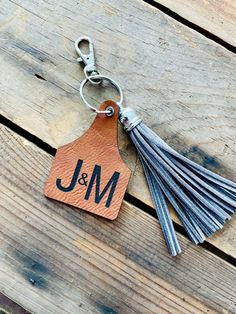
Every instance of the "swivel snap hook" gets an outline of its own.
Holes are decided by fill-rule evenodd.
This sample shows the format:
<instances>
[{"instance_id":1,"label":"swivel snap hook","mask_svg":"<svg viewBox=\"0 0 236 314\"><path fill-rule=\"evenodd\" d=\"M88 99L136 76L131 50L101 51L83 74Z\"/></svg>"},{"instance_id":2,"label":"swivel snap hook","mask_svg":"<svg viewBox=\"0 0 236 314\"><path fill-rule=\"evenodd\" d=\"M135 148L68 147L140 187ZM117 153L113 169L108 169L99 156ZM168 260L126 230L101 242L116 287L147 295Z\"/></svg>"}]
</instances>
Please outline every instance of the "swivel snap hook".
<instances>
[{"instance_id":1,"label":"swivel snap hook","mask_svg":"<svg viewBox=\"0 0 236 314\"><path fill-rule=\"evenodd\" d=\"M80 57L76 60L84 65L84 70L85 78L82 82L80 86L80 94L81 98L86 105L94 112L98 114L106 114L107 116L111 116L115 113L111 107L106 108L106 110L102 111L99 110L95 107L90 104L85 98L83 92L84 86L89 82L93 84L102 85L102 81L106 81L115 87L118 92L120 97L119 101L116 102L121 111L122 109L123 97L123 93L121 87L114 80L107 76L100 74L96 67L95 62L95 57L93 43L89 37L83 36L78 38L75 42L75 49L79 56ZM88 53L83 53L80 48L81 42L87 42L88 46Z\"/></svg>"},{"instance_id":2,"label":"swivel snap hook","mask_svg":"<svg viewBox=\"0 0 236 314\"><path fill-rule=\"evenodd\" d=\"M84 36L78 38L75 42L75 49L79 56L77 60L78 62L83 64L84 66L84 73L86 78L93 84L100 84L101 80L91 78L94 76L99 75L101 75L100 74L96 67L95 60L95 56L93 44L92 40L88 37ZM79 48L82 42L87 42L88 44L88 48L89 52L87 54L82 52L80 48Z\"/></svg>"}]
</instances>

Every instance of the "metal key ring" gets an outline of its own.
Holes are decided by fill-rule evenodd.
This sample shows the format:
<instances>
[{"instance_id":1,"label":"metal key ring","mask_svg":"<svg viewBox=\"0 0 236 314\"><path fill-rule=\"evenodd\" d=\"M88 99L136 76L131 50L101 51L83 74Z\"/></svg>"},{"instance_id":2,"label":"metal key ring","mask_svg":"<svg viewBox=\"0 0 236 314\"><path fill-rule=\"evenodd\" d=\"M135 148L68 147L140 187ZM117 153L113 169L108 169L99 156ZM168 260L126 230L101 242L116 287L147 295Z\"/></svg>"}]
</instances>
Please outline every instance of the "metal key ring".
<instances>
[{"instance_id":1,"label":"metal key ring","mask_svg":"<svg viewBox=\"0 0 236 314\"><path fill-rule=\"evenodd\" d=\"M89 108L94 112L98 114L104 114L111 115L114 113L112 112L110 107L108 110L101 111L89 104L87 100L85 98L83 94L83 89L86 84L90 81L88 78L85 78L82 82L80 86L80 94L81 98L88 108ZM105 80L107 81L116 88L120 96L120 98L118 102L116 102L117 105L121 108L122 108L123 98L123 94L122 90L118 84L112 79L110 77L98 74L99 75L96 75L90 76L90 80L91 78L96 80L97 79Z\"/></svg>"}]
</instances>

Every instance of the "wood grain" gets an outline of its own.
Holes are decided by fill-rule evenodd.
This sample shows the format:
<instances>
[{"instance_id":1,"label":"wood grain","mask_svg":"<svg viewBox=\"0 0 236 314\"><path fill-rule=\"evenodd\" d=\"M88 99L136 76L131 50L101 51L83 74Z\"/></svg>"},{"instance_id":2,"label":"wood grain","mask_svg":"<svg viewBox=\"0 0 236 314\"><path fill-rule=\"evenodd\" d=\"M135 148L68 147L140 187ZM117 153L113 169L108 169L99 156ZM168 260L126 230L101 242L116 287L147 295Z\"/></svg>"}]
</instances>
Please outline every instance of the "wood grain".
<instances>
[{"instance_id":1,"label":"wood grain","mask_svg":"<svg viewBox=\"0 0 236 314\"><path fill-rule=\"evenodd\" d=\"M215 1L207 0L193 0L189 1L181 0L156 0L154 1L163 5L187 20L201 27L211 33L222 39L226 42L236 47L236 2L232 0Z\"/></svg>"},{"instance_id":2,"label":"wood grain","mask_svg":"<svg viewBox=\"0 0 236 314\"><path fill-rule=\"evenodd\" d=\"M4 127L1 127L1 158L3 162L2 176L0 226L0 291L33 313L113 313L235 313L236 275L234 267L201 247L192 246L183 236L177 235L185 252L176 258L169 257L159 226L155 219L125 201L118 219L112 222L48 199L41 194L46 180L52 157L48 155L35 146Z\"/></svg>"},{"instance_id":3,"label":"wood grain","mask_svg":"<svg viewBox=\"0 0 236 314\"><path fill-rule=\"evenodd\" d=\"M109 219L113 220L117 217L127 188L131 173L130 169L124 163L120 155L117 142L118 134L117 130L119 113L119 108L117 104L111 101L105 101L99 108L100 111L105 111L108 107L113 108L114 113L111 117L104 114L98 114L89 129L78 139L68 144L59 147L56 153L44 191L45 196L93 213ZM58 188L58 180L62 181ZM79 172L76 174L78 168Z\"/></svg>"},{"instance_id":4,"label":"wood grain","mask_svg":"<svg viewBox=\"0 0 236 314\"><path fill-rule=\"evenodd\" d=\"M172 146L180 152L212 170L234 181L236 180L236 123L236 79L235 75L236 63L234 55L223 48L170 18L147 4L135 0L131 3L126 1L64 1L59 3L54 0L49 2L39 1L2 1L0 54L1 70L0 83L1 111L6 117L54 147L67 143L79 137L89 127L93 117L80 100L78 89L83 78L83 72L76 62L77 57L74 51L73 41L80 35L88 35L94 39L98 66L103 73L110 75L120 83L125 92L126 104L135 108L146 123ZM122 155L133 172L128 190L131 194L147 204L152 205L149 193L141 167L134 149L124 132L120 131L120 146ZM226 253L236 257L236 221L235 216L224 229L208 241ZM109 98L113 95L110 90L106 93L102 90L90 88L91 101Z\"/></svg>"}]
</instances>

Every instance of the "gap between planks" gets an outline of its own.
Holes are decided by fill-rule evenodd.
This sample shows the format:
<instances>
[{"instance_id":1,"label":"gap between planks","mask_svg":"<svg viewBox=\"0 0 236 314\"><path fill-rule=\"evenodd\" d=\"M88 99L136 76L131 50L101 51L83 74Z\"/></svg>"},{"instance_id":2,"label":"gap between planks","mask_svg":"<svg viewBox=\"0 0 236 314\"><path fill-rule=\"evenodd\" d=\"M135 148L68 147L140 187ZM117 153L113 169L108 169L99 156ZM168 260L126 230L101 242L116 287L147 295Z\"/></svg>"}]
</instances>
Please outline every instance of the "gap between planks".
<instances>
[{"instance_id":1,"label":"gap between planks","mask_svg":"<svg viewBox=\"0 0 236 314\"><path fill-rule=\"evenodd\" d=\"M19 305L10 299L2 293L0 293L0 314L31 314Z\"/></svg>"},{"instance_id":2,"label":"gap between planks","mask_svg":"<svg viewBox=\"0 0 236 314\"><path fill-rule=\"evenodd\" d=\"M182 0L173 1L171 0L142 0L145 2L166 14L186 26L194 30L209 39L215 42L231 52L236 53L236 34L235 30L236 8L234 1L221 1L218 3L211 3L211 1L194 1L187 4Z\"/></svg>"}]
</instances>

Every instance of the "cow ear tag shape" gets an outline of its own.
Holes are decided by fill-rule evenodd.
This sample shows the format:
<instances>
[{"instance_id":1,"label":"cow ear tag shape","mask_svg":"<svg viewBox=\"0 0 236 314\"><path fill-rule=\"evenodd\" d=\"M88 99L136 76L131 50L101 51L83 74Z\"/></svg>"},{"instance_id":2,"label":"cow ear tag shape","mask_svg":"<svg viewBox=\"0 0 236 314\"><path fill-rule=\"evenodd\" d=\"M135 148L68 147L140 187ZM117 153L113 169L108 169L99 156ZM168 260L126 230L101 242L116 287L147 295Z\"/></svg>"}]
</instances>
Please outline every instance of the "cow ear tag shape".
<instances>
[{"instance_id":1,"label":"cow ear tag shape","mask_svg":"<svg viewBox=\"0 0 236 314\"><path fill-rule=\"evenodd\" d=\"M129 180L131 172L121 158L118 147L118 139L117 128L119 113L119 106L114 102L110 101L105 101L98 110L106 112L107 108L112 109L114 115L110 116L106 114L97 114L95 119L90 128L78 139L68 144L58 148L44 191L45 196L93 213L112 220L116 218L118 214Z\"/></svg>"}]
</instances>

